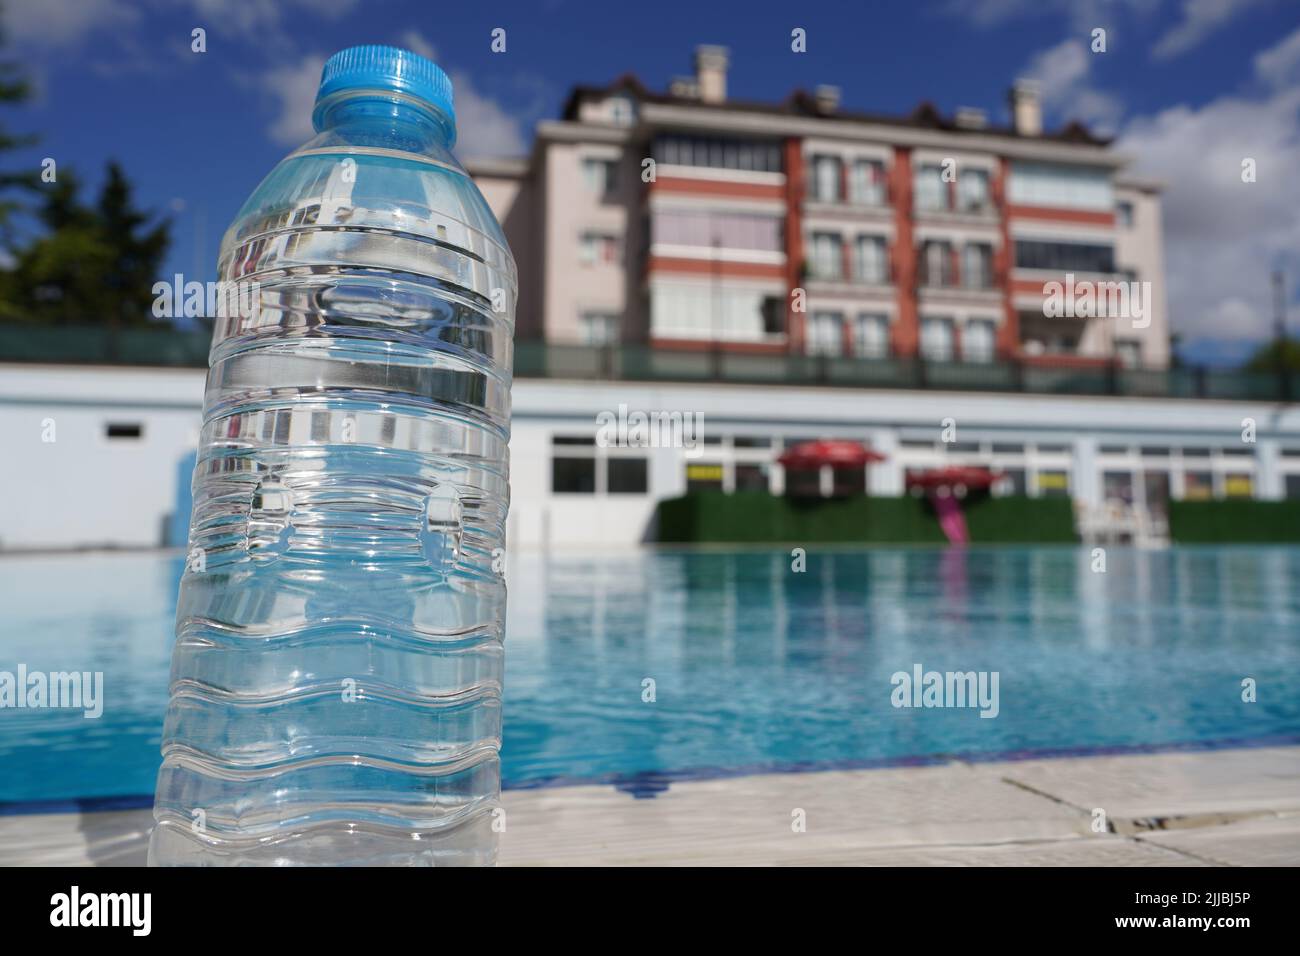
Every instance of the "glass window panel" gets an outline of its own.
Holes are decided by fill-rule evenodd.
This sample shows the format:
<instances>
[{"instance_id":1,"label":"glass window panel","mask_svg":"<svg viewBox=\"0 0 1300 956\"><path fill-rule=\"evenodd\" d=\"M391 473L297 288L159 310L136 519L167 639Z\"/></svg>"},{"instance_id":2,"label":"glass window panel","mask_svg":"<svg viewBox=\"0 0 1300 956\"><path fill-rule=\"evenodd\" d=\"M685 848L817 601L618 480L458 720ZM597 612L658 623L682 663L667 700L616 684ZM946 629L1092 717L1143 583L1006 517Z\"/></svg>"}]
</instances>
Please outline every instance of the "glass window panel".
<instances>
[{"instance_id":1,"label":"glass window panel","mask_svg":"<svg viewBox=\"0 0 1300 956\"><path fill-rule=\"evenodd\" d=\"M930 317L921 319L921 352L925 359L933 361L950 361L953 357L953 323L951 319Z\"/></svg>"},{"instance_id":2,"label":"glass window panel","mask_svg":"<svg viewBox=\"0 0 1300 956\"><path fill-rule=\"evenodd\" d=\"M647 458L620 457L615 456L606 460L608 490L609 494L645 494L648 490L648 479Z\"/></svg>"},{"instance_id":3,"label":"glass window panel","mask_svg":"<svg viewBox=\"0 0 1300 956\"><path fill-rule=\"evenodd\" d=\"M889 352L889 327L887 318L883 315L865 314L857 317L855 326L854 343L855 355L864 358L885 358Z\"/></svg>"},{"instance_id":4,"label":"glass window panel","mask_svg":"<svg viewBox=\"0 0 1300 956\"><path fill-rule=\"evenodd\" d=\"M557 457L552 459L552 491L557 494L568 493L594 493L596 462L594 458L573 458Z\"/></svg>"}]
</instances>

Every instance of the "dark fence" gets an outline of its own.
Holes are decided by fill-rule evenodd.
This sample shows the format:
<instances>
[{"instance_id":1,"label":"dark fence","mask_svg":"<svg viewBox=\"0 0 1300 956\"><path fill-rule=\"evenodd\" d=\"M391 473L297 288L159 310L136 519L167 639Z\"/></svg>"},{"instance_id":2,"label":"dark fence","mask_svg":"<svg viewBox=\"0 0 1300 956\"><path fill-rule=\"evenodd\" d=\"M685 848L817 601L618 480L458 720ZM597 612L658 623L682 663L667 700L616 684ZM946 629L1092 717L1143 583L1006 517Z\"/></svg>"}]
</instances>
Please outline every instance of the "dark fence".
<instances>
[{"instance_id":1,"label":"dark fence","mask_svg":"<svg viewBox=\"0 0 1300 956\"><path fill-rule=\"evenodd\" d=\"M1029 362L932 362L917 358L869 359L782 354L744 354L714 350L683 351L628 344L597 347L522 341L515 343L515 376L528 377L755 384L782 384L877 388L1009 391L1040 393L1288 401L1300 396L1300 374L1259 373L1189 368L1160 370L1107 367L1073 368L1047 366Z\"/></svg>"},{"instance_id":2,"label":"dark fence","mask_svg":"<svg viewBox=\"0 0 1300 956\"><path fill-rule=\"evenodd\" d=\"M705 349L692 351L658 349L636 343L599 347L520 340L515 344L515 376L525 378L801 385L861 388L945 390L1288 401L1300 398L1300 374L1263 373L1187 368L1157 370L1108 367L1067 368L1028 362L933 362L915 358L869 359L781 354L747 354ZM112 330L104 326L46 326L0 325L0 361L189 367L206 365L210 331L144 327Z\"/></svg>"}]
</instances>

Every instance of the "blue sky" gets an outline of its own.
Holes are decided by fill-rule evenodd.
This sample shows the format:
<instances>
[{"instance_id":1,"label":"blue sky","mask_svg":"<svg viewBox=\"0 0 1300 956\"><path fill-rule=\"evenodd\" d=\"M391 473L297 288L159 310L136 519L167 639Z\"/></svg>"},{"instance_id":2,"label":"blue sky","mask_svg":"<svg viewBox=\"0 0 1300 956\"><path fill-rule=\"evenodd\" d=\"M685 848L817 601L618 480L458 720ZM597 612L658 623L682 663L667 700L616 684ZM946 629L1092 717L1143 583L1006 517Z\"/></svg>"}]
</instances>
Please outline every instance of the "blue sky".
<instances>
[{"instance_id":1,"label":"blue sky","mask_svg":"<svg viewBox=\"0 0 1300 956\"><path fill-rule=\"evenodd\" d=\"M631 71L656 90L691 69L691 50L699 43L720 43L732 49L731 96L774 101L798 87L837 83L849 108L902 112L929 98L945 111L969 104L1003 119L1005 90L1015 76L1034 75L1043 83L1049 123L1079 117L1115 134L1142 169L1166 182L1167 281L1173 321L1191 359L1220 363L1237 359L1270 328L1268 272L1287 268L1293 305L1300 276L1300 7L1298 0L870 0L812 3L587 2L560 0L512 4L337 0L3 0L8 56L26 67L39 92L30 104L5 114L6 129L39 134L41 143L13 161L37 164L47 155L84 173L95 186L109 157L123 162L143 204L175 220L169 270L210 278L221 233L258 180L305 135L319 64L332 51L361 42L399 43L433 55L455 80L463 153L509 154L525 149L536 120L555 116L573 83L603 83ZM1239 162L1256 158L1259 181L1242 185ZM207 53L192 53L190 35L195 26L207 30ZM790 30L807 30L808 53L790 52ZM1106 28L1107 52L1090 53L1091 30ZM506 52L490 51L491 30L506 29Z\"/></svg>"}]
</instances>

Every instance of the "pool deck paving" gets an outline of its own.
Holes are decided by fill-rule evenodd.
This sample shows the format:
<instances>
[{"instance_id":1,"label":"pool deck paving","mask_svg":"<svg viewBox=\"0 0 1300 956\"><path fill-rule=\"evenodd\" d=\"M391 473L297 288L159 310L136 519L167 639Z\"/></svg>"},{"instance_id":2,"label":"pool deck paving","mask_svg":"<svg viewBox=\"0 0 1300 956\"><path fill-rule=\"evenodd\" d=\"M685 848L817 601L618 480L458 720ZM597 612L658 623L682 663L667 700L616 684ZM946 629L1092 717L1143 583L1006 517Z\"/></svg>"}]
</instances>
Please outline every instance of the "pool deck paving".
<instances>
[{"instance_id":1,"label":"pool deck paving","mask_svg":"<svg viewBox=\"0 0 1300 956\"><path fill-rule=\"evenodd\" d=\"M653 796L637 797L606 784L505 791L506 828L500 843L501 865L708 865L1201 866L1300 865L1300 746L966 763L957 761L929 766L766 774L675 782ZM152 818L149 810L0 816L0 865L142 865ZM1106 831L1093 832L1094 810L1105 810Z\"/></svg>"}]
</instances>

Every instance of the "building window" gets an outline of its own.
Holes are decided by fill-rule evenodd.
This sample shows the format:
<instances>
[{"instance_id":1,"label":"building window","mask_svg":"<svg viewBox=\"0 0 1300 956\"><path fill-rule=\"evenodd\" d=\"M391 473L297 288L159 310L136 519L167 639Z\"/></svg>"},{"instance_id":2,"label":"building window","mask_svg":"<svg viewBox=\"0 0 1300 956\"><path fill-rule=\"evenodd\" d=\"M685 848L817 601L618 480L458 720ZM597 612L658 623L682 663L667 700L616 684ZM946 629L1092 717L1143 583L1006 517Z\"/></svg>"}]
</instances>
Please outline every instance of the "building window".
<instances>
[{"instance_id":1,"label":"building window","mask_svg":"<svg viewBox=\"0 0 1300 956\"><path fill-rule=\"evenodd\" d=\"M963 254L962 283L968 289L990 289L993 285L992 265L993 249L991 245L984 243L969 243L964 247Z\"/></svg>"},{"instance_id":2,"label":"building window","mask_svg":"<svg viewBox=\"0 0 1300 956\"><path fill-rule=\"evenodd\" d=\"M1116 212L1117 224L1123 228L1132 228L1134 221L1134 208L1131 202L1121 201L1116 204Z\"/></svg>"},{"instance_id":3,"label":"building window","mask_svg":"<svg viewBox=\"0 0 1300 956\"><path fill-rule=\"evenodd\" d=\"M722 490L723 486L724 469L721 463L696 463L688 462L686 466L687 492L692 492L704 490Z\"/></svg>"},{"instance_id":4,"label":"building window","mask_svg":"<svg viewBox=\"0 0 1300 956\"><path fill-rule=\"evenodd\" d=\"M617 166L614 160L591 158L583 158L582 167L585 185L589 192L601 196L611 193L615 189Z\"/></svg>"},{"instance_id":5,"label":"building window","mask_svg":"<svg viewBox=\"0 0 1300 956\"><path fill-rule=\"evenodd\" d=\"M961 211L974 213L983 212L990 206L989 173L982 169L966 169L961 172L958 182L958 191L959 207Z\"/></svg>"},{"instance_id":6,"label":"building window","mask_svg":"<svg viewBox=\"0 0 1300 956\"><path fill-rule=\"evenodd\" d=\"M618 262L618 242L617 237L610 234L592 232L583 232L580 238L580 261L585 265L591 265L599 263L614 264Z\"/></svg>"},{"instance_id":7,"label":"building window","mask_svg":"<svg viewBox=\"0 0 1300 956\"><path fill-rule=\"evenodd\" d=\"M1014 162L1011 167L1008 189L1008 198L1012 204L1023 205L1110 211L1115 207L1110 172L1101 168L1030 162Z\"/></svg>"},{"instance_id":8,"label":"building window","mask_svg":"<svg viewBox=\"0 0 1300 956\"><path fill-rule=\"evenodd\" d=\"M947 287L954 285L953 254L953 247L948 241L927 240L922 245L919 265L922 285L930 287Z\"/></svg>"},{"instance_id":9,"label":"building window","mask_svg":"<svg viewBox=\"0 0 1300 956\"><path fill-rule=\"evenodd\" d=\"M595 457L553 457L552 462L552 492L556 494L569 494L573 493L590 494L595 492L596 461Z\"/></svg>"},{"instance_id":10,"label":"building window","mask_svg":"<svg viewBox=\"0 0 1300 956\"><path fill-rule=\"evenodd\" d=\"M137 423L108 422L105 426L105 437L110 440L137 440L143 437L143 424Z\"/></svg>"},{"instance_id":11,"label":"building window","mask_svg":"<svg viewBox=\"0 0 1300 956\"><path fill-rule=\"evenodd\" d=\"M943 179L942 167L935 165L923 165L918 167L915 176L916 208L923 210L944 210L949 207L947 183Z\"/></svg>"},{"instance_id":12,"label":"building window","mask_svg":"<svg viewBox=\"0 0 1300 956\"><path fill-rule=\"evenodd\" d=\"M781 297L769 296L762 299L761 308L763 327L763 334L769 336L777 336L786 334L786 312L785 299Z\"/></svg>"},{"instance_id":13,"label":"building window","mask_svg":"<svg viewBox=\"0 0 1300 956\"><path fill-rule=\"evenodd\" d=\"M664 280L655 280L650 286L650 332L653 337L701 340L720 340L760 342L784 329L786 299L771 289L724 285L715 289L711 283L688 280Z\"/></svg>"},{"instance_id":14,"label":"building window","mask_svg":"<svg viewBox=\"0 0 1300 956\"><path fill-rule=\"evenodd\" d=\"M1052 497L1068 497L1070 493L1069 479L1068 472L1061 470L1041 470L1036 473L1037 488L1039 496Z\"/></svg>"},{"instance_id":15,"label":"building window","mask_svg":"<svg viewBox=\"0 0 1300 956\"><path fill-rule=\"evenodd\" d=\"M883 163L873 160L857 160L852 167L851 188L852 201L856 204L878 206L885 203L885 176Z\"/></svg>"},{"instance_id":16,"label":"building window","mask_svg":"<svg viewBox=\"0 0 1300 956\"><path fill-rule=\"evenodd\" d=\"M813 158L813 199L822 202L838 202L841 198L842 168L841 160L836 157L819 155Z\"/></svg>"},{"instance_id":17,"label":"building window","mask_svg":"<svg viewBox=\"0 0 1300 956\"><path fill-rule=\"evenodd\" d=\"M1027 492L1027 476L1024 468L1007 468L1000 470L1003 476L998 485L999 494L1005 496L1025 496Z\"/></svg>"},{"instance_id":18,"label":"building window","mask_svg":"<svg viewBox=\"0 0 1300 956\"><path fill-rule=\"evenodd\" d=\"M812 261L812 277L818 279L837 280L842 277L843 269L842 240L838 234L818 232L813 234L812 239L813 252Z\"/></svg>"},{"instance_id":19,"label":"building window","mask_svg":"<svg viewBox=\"0 0 1300 956\"><path fill-rule=\"evenodd\" d=\"M619 125L631 125L635 119L635 107L633 101L627 97L620 96L612 98L609 102L609 112L611 121Z\"/></svg>"},{"instance_id":20,"label":"building window","mask_svg":"<svg viewBox=\"0 0 1300 956\"><path fill-rule=\"evenodd\" d=\"M729 139L725 140L703 137L668 135L657 138L653 143L651 154L657 163L703 167L727 168L748 171L778 173L783 170L780 144L768 141Z\"/></svg>"},{"instance_id":21,"label":"building window","mask_svg":"<svg viewBox=\"0 0 1300 956\"><path fill-rule=\"evenodd\" d=\"M1253 477L1249 474L1224 474L1224 496L1230 498L1250 498L1254 496Z\"/></svg>"},{"instance_id":22,"label":"building window","mask_svg":"<svg viewBox=\"0 0 1300 956\"><path fill-rule=\"evenodd\" d=\"M1300 499L1300 474L1287 474L1285 477L1285 497L1288 499Z\"/></svg>"},{"instance_id":23,"label":"building window","mask_svg":"<svg viewBox=\"0 0 1300 956\"><path fill-rule=\"evenodd\" d=\"M603 346L615 344L619 339L619 317L615 314L604 312L583 312L579 318L579 332L581 344L592 346Z\"/></svg>"},{"instance_id":24,"label":"building window","mask_svg":"<svg viewBox=\"0 0 1300 956\"><path fill-rule=\"evenodd\" d=\"M770 487L769 476L770 469L768 465L749 463L737 463L734 467L734 487L736 491L768 491Z\"/></svg>"},{"instance_id":25,"label":"building window","mask_svg":"<svg viewBox=\"0 0 1300 956\"><path fill-rule=\"evenodd\" d=\"M926 317L921 319L920 342L920 350L925 359L931 361L952 361L954 354L954 328L952 318Z\"/></svg>"},{"instance_id":26,"label":"building window","mask_svg":"<svg viewBox=\"0 0 1300 956\"><path fill-rule=\"evenodd\" d=\"M1129 471L1104 471L1103 476L1103 491L1102 496L1104 501L1120 501L1131 505L1134 498L1134 486L1133 473Z\"/></svg>"},{"instance_id":27,"label":"building window","mask_svg":"<svg viewBox=\"0 0 1300 956\"><path fill-rule=\"evenodd\" d=\"M1141 343L1133 340L1116 340L1115 345L1116 357L1121 367L1127 369L1138 369L1141 365Z\"/></svg>"},{"instance_id":28,"label":"building window","mask_svg":"<svg viewBox=\"0 0 1300 956\"><path fill-rule=\"evenodd\" d=\"M634 457L610 457L607 461L607 474L608 494L646 494L648 490L647 459Z\"/></svg>"},{"instance_id":29,"label":"building window","mask_svg":"<svg viewBox=\"0 0 1300 956\"><path fill-rule=\"evenodd\" d=\"M813 312L809 319L809 333L807 343L807 353L812 355L840 356L843 351L843 340L842 336L843 320L841 314L832 312Z\"/></svg>"},{"instance_id":30,"label":"building window","mask_svg":"<svg viewBox=\"0 0 1300 956\"><path fill-rule=\"evenodd\" d=\"M991 319L968 320L963 330L962 339L962 350L965 361L985 363L993 361L995 352L995 324Z\"/></svg>"},{"instance_id":31,"label":"building window","mask_svg":"<svg viewBox=\"0 0 1300 956\"><path fill-rule=\"evenodd\" d=\"M782 252L784 248L783 223L780 217L764 215L671 209L653 213L651 224L652 243L706 248L716 246L729 249Z\"/></svg>"},{"instance_id":32,"label":"building window","mask_svg":"<svg viewBox=\"0 0 1300 956\"><path fill-rule=\"evenodd\" d=\"M853 340L854 354L861 358L880 358L887 357L889 353L889 324L886 316L875 314L863 314L856 317Z\"/></svg>"},{"instance_id":33,"label":"building window","mask_svg":"<svg viewBox=\"0 0 1300 956\"><path fill-rule=\"evenodd\" d=\"M1213 477L1211 472L1202 470L1190 471L1184 472L1184 488L1183 499L1191 501L1209 500L1213 498Z\"/></svg>"},{"instance_id":34,"label":"building window","mask_svg":"<svg viewBox=\"0 0 1300 956\"><path fill-rule=\"evenodd\" d=\"M1116 272L1113 246L1097 244L1053 241L1017 240L1015 244L1015 262L1017 267L1065 272L1110 274Z\"/></svg>"},{"instance_id":35,"label":"building window","mask_svg":"<svg viewBox=\"0 0 1300 956\"><path fill-rule=\"evenodd\" d=\"M885 239L877 236L860 236L857 240L855 262L855 278L862 283L882 284L887 281L887 257Z\"/></svg>"},{"instance_id":36,"label":"building window","mask_svg":"<svg viewBox=\"0 0 1300 956\"><path fill-rule=\"evenodd\" d=\"M836 497L849 497L866 493L866 468L833 468L832 473L832 494Z\"/></svg>"}]
</instances>

